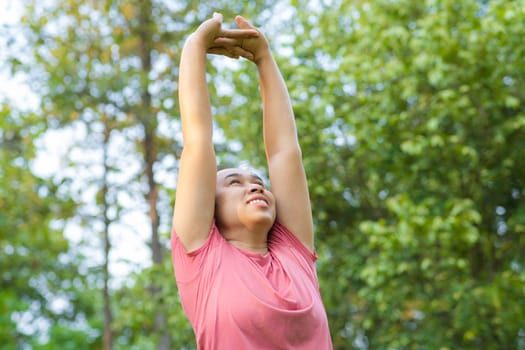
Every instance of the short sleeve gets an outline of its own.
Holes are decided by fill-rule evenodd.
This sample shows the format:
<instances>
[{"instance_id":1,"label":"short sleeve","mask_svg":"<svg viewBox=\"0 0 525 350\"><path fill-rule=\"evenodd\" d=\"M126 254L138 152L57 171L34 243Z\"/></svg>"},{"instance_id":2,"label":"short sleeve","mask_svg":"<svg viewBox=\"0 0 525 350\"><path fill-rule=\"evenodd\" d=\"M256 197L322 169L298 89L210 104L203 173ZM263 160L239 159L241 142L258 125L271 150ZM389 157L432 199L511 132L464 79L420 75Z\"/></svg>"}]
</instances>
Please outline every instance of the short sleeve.
<instances>
[{"instance_id":1,"label":"short sleeve","mask_svg":"<svg viewBox=\"0 0 525 350\"><path fill-rule=\"evenodd\" d=\"M312 284L319 288L316 267L317 256L315 252L311 252L296 236L283 225L276 221L269 238L269 248L280 260L286 264L292 264L302 269Z\"/></svg>"},{"instance_id":2,"label":"short sleeve","mask_svg":"<svg viewBox=\"0 0 525 350\"><path fill-rule=\"evenodd\" d=\"M289 246L295 250L303 257L309 261L314 262L318 259L317 255L315 251L313 252L308 249L289 229L280 223L276 222L273 227L269 241L271 245L275 246L284 244Z\"/></svg>"},{"instance_id":3,"label":"short sleeve","mask_svg":"<svg viewBox=\"0 0 525 350\"><path fill-rule=\"evenodd\" d=\"M204 263L208 257L211 250L218 246L224 238L222 236L219 232L214 222L213 223L208 237L202 246L195 250L187 252L175 231L173 229L171 237L172 259L176 280L178 284L183 283L188 283L195 279L202 272L202 268Z\"/></svg>"}]
</instances>

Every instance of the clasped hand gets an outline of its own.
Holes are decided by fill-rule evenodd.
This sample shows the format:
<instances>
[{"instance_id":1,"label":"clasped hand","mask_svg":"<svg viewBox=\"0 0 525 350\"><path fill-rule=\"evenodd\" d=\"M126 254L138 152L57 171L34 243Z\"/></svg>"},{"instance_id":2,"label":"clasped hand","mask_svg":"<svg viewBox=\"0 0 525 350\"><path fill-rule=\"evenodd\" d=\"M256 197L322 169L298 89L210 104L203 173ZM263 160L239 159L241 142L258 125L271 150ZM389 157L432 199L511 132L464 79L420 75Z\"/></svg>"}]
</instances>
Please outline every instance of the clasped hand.
<instances>
[{"instance_id":1,"label":"clasped hand","mask_svg":"<svg viewBox=\"0 0 525 350\"><path fill-rule=\"evenodd\" d=\"M203 39L207 53L221 55L237 59L243 57L257 63L269 50L269 46L267 40L261 32L247 21L243 16L236 16L235 21L240 29L223 29L222 24L223 16L218 13L214 13L212 17L201 24L193 34Z\"/></svg>"}]
</instances>

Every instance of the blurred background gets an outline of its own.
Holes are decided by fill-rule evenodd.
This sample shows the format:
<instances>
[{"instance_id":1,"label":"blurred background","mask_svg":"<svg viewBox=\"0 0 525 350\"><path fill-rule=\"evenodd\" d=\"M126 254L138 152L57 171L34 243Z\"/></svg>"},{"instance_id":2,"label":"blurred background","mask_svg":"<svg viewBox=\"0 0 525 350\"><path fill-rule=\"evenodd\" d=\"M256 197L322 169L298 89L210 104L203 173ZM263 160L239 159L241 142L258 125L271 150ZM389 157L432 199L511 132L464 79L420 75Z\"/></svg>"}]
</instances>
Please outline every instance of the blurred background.
<instances>
[{"instance_id":1,"label":"blurred background","mask_svg":"<svg viewBox=\"0 0 525 350\"><path fill-rule=\"evenodd\" d=\"M171 263L169 237L181 138L177 91L178 62L185 37L216 10L224 14L225 27L234 27L234 16L241 13L262 29L270 40L293 101L313 205L321 291L328 314L335 349L525 349L525 39L525 2L506 0L368 0L265 1L73 0L2 0L0 14L0 349L195 349L193 333L180 305ZM263 169L265 163L261 140L261 106L254 64L215 56L209 62L209 83L216 125L215 137L218 160L223 166L244 163Z\"/></svg>"}]
</instances>

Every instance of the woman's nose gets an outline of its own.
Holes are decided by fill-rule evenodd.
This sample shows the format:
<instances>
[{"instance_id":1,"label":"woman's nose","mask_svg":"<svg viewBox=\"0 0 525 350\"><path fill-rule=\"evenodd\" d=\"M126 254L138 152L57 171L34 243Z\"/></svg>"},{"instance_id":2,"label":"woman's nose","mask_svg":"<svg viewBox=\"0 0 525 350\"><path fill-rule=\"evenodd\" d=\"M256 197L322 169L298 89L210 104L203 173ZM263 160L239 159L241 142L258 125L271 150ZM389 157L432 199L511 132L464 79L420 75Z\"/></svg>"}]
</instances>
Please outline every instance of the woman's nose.
<instances>
[{"instance_id":1,"label":"woman's nose","mask_svg":"<svg viewBox=\"0 0 525 350\"><path fill-rule=\"evenodd\" d=\"M261 185L257 184L252 184L250 188L250 192L253 193L260 192L262 193L264 189Z\"/></svg>"}]
</instances>

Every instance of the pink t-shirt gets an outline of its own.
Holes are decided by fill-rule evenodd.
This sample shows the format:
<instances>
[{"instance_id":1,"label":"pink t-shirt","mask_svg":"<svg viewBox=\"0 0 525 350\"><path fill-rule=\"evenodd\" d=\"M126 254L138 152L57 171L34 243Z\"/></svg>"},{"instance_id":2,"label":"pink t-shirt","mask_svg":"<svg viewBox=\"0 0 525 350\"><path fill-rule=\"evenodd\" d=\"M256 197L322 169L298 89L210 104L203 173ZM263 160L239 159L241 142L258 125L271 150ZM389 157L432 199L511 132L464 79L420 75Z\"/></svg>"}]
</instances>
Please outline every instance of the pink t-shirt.
<instances>
[{"instance_id":1,"label":"pink t-shirt","mask_svg":"<svg viewBox=\"0 0 525 350\"><path fill-rule=\"evenodd\" d=\"M270 349L319 350L332 349L331 341L326 314L320 295L315 265L316 255L312 253L283 225L276 223L269 234L268 243L269 252L265 255L243 251L227 242L213 223L209 237L203 246L194 251L187 253L174 232L172 234L172 257L182 305L195 333L198 348L205 350Z\"/></svg>"}]
</instances>

